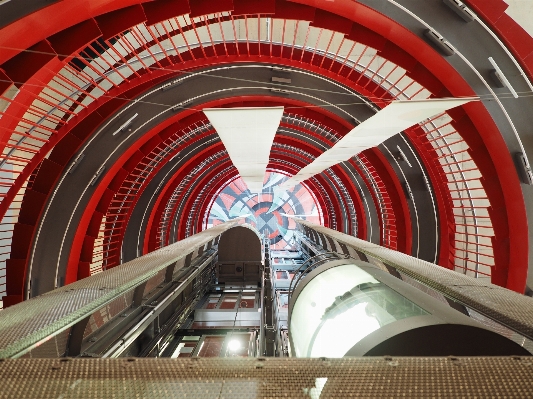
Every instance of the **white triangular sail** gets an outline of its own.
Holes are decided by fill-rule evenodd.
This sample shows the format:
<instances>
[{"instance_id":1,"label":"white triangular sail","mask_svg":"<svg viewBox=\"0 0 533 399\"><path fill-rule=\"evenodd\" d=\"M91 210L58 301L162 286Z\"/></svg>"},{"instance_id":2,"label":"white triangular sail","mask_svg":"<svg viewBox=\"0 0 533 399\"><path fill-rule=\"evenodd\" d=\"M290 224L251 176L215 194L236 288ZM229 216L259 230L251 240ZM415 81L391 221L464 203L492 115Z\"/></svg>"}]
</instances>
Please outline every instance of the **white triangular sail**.
<instances>
[{"instance_id":1,"label":"white triangular sail","mask_svg":"<svg viewBox=\"0 0 533 399\"><path fill-rule=\"evenodd\" d=\"M261 192L272 145L284 111L284 107L261 107L257 108L224 108L204 109L203 111L219 135L235 167L251 192L256 193Z\"/></svg>"},{"instance_id":2,"label":"white triangular sail","mask_svg":"<svg viewBox=\"0 0 533 399\"><path fill-rule=\"evenodd\" d=\"M280 185L286 190L334 165L347 160L365 150L378 145L398 133L433 116L455 107L465 104L478 98L453 98L449 99L435 99L400 101L394 101L376 114L355 127L331 148L323 153L312 162L303 168L295 175Z\"/></svg>"}]
</instances>

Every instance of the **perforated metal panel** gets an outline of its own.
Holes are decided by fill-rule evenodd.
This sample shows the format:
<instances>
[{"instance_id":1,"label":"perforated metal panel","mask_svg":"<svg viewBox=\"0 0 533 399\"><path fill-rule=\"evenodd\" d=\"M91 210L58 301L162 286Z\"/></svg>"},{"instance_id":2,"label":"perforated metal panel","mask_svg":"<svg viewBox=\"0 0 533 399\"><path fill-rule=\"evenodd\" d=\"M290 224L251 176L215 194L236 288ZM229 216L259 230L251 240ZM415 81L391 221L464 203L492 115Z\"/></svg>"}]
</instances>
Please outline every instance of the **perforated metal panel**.
<instances>
[{"instance_id":1,"label":"perforated metal panel","mask_svg":"<svg viewBox=\"0 0 533 399\"><path fill-rule=\"evenodd\" d=\"M457 397L483 398L490 397L513 398L530 398L533 391L533 361L528 358L356 358L330 359L242 359L209 358L205 359L81 359L70 360L32 359L6 360L0 363L0 374L2 382L1 398L49 399L86 398L185 398L189 399L288 398L385 398L398 397L421 398L440 397L444 398Z\"/></svg>"},{"instance_id":2,"label":"perforated metal panel","mask_svg":"<svg viewBox=\"0 0 533 399\"><path fill-rule=\"evenodd\" d=\"M125 294L154 276L169 265L201 247L238 223L238 221L231 221L212 228L166 247L109 270L68 285L6 309L0 312L0 357L4 358L21 355L26 351L47 341L50 337L60 333L78 321L90 315L112 301Z\"/></svg>"}]
</instances>

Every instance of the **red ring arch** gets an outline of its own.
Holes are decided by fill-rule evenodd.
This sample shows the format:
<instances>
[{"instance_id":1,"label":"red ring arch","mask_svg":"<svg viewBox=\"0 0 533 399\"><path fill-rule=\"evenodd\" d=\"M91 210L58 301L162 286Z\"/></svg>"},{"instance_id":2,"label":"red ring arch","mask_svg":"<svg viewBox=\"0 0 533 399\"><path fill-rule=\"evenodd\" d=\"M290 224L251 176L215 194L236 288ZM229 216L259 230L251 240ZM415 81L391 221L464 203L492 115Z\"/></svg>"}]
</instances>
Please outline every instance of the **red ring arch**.
<instances>
[{"instance_id":1,"label":"red ring arch","mask_svg":"<svg viewBox=\"0 0 533 399\"><path fill-rule=\"evenodd\" d=\"M364 92L366 90L359 89L359 90Z\"/></svg>"},{"instance_id":2,"label":"red ring arch","mask_svg":"<svg viewBox=\"0 0 533 399\"><path fill-rule=\"evenodd\" d=\"M149 141L165 128L169 126L182 118L191 118L196 111L192 110L188 110L173 116L143 135L138 141L133 144L107 172L100 182L89 202L79 223L74 242L79 244L77 246L73 245L69 256L67 276L69 276L68 282L75 281L70 279L75 277L79 278L86 275L87 271L80 274L78 270L80 263L79 259L83 244L78 243L86 243L88 238L86 232L90 225L95 223L93 217L97 209L101 210L100 214L104 213L105 205L100 201L109 202L111 198L104 196L104 192L111 186L116 185L115 176L122 179L126 176L117 174L139 148ZM211 101L202 105L202 107L227 106L242 106L243 104L252 105L264 104L264 97L256 97L246 98L240 97L237 101L233 98ZM322 122L331 120L334 127L345 125L345 131L348 132L347 123L335 115L328 111L320 109L320 111L313 111L314 114L321 115ZM281 104L287 104L299 107L306 107L307 104L291 99L283 99L275 97L268 103ZM168 187L164 187L159 194L158 205L163 197ZM152 213L149 224L151 226L153 222L154 215ZM172 179L177 180L181 174L175 174ZM340 215L340 208L336 208L335 212ZM194 160L188 160L188 164L192 165ZM145 245L145 251L151 249ZM82 262L87 266L86 261ZM76 269L75 273L71 270ZM308 115L311 112L306 111ZM325 187L329 186L324 183Z\"/></svg>"},{"instance_id":3,"label":"red ring arch","mask_svg":"<svg viewBox=\"0 0 533 399\"><path fill-rule=\"evenodd\" d=\"M454 117L457 124L470 133L467 141L471 148L475 148L473 156L486 162L477 162L484 176L488 176L486 187L494 207L492 214L494 227L500 236L496 240L503 242L509 236L513 251L501 244L497 247L499 252L495 278L502 284L522 292L527 271L527 224L524 206L514 166L508 154L500 154L498 148L504 143L487 111L479 104L464 107L466 113L457 113ZM313 5L308 11L318 6L334 15L347 15L361 27L368 30L373 26L382 33L367 40L381 41L383 52L395 53L390 44L395 43L408 54L417 54L417 60L423 60L424 68L420 75L432 81L426 71L432 71L444 85L454 94L468 94L460 91L467 88L461 78L453 82L457 77L454 71L421 40L389 20L365 6L357 4L358 14L349 13L352 2L340 0L335 3L316 4L309 0L299 0L298 2ZM88 1L79 1L88 5L87 9L77 13L73 19L64 18L65 13L73 13L73 9L61 9L55 5L50 6L9 26L6 35L0 38L0 44L15 37L25 28L24 23L37 20L37 16L48 15L49 19L41 19L51 23L43 30L49 35L60 30L59 25L80 21L119 9L127 5L138 4L138 1L128 1L100 2L98 6L91 7ZM491 3L499 5L496 10L490 10L487 3L480 0L468 0L471 5L498 28L506 21L502 9L503 2L496 0ZM505 36L523 63L531 64L518 42L506 36L503 29L499 29L501 35ZM20 43L26 48L43 38L25 37ZM490 161L491 155L499 163L498 169ZM507 273L505 265L514 265ZM287 8L286 2L278 1L275 5L282 4ZM402 53L396 53L396 58L406 55ZM36 36L40 30L36 29L32 33ZM211 6L216 2L204 1ZM15 53L6 52L6 57ZM326 14L330 21L335 19ZM514 23L512 31L517 32ZM384 42L382 37L390 41ZM520 36L514 32L514 37ZM479 132L484 133L482 138Z\"/></svg>"}]
</instances>

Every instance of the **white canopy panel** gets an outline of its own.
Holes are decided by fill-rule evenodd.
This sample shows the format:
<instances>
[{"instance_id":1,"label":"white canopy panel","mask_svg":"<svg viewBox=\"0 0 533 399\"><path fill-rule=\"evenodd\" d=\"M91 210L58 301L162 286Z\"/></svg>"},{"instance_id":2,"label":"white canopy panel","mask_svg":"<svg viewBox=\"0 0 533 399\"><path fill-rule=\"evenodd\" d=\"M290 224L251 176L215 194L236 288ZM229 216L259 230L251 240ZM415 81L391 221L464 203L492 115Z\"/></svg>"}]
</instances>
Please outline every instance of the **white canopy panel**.
<instances>
[{"instance_id":1,"label":"white canopy panel","mask_svg":"<svg viewBox=\"0 0 533 399\"><path fill-rule=\"evenodd\" d=\"M378 145L398 133L426 119L450 109L478 99L479 98L446 99L435 99L400 101L394 101L376 114L354 128L333 146L318 157L308 165L303 168L295 175L283 183L281 187L286 189L290 188L338 163L345 161L365 150Z\"/></svg>"},{"instance_id":2,"label":"white canopy panel","mask_svg":"<svg viewBox=\"0 0 533 399\"><path fill-rule=\"evenodd\" d=\"M263 183L273 141L284 111L284 107L265 107L251 108L226 108L204 109L203 111L219 135L234 165L251 192L258 193L262 191Z\"/></svg>"}]
</instances>

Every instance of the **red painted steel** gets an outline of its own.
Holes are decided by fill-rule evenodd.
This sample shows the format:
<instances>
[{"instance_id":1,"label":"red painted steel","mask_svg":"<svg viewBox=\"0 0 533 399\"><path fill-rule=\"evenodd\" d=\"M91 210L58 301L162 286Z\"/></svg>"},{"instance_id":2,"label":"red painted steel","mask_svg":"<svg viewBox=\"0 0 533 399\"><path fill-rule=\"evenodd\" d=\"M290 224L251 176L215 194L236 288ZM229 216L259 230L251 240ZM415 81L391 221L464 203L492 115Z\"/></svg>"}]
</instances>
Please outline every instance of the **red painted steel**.
<instances>
[{"instance_id":1,"label":"red painted steel","mask_svg":"<svg viewBox=\"0 0 533 399\"><path fill-rule=\"evenodd\" d=\"M120 242L120 238L123 234L122 230L122 234L118 234L114 235L113 244L116 244L119 240ZM255 98L251 98L246 101L250 101L252 105L256 106L260 103ZM336 117L335 116L336 120L331 122L334 124L332 125L336 126L341 127L343 123L339 123L340 120ZM232 105L240 106L248 104L247 102L243 101L243 99L242 99L237 102L237 103ZM227 106L228 106L230 102L235 101L231 99L224 99L223 101L218 103L224 103L226 107ZM294 106L300 104L299 102L293 101L283 100L284 102L288 101L290 105ZM114 261L107 266L111 267L115 265ZM276 99L274 103L279 105L280 101ZM320 115L320 113L313 111L312 113L316 115ZM272 105L272 101L271 100L268 105ZM84 264L88 261L84 260L80 261L82 262L86 262ZM84 245L88 245L86 240ZM265 105L264 100L261 104ZM345 126L344 130L347 131L347 129ZM208 105L212 107L213 104ZM330 114L331 117L334 114ZM150 175L153 177L154 175L155 174ZM146 185L147 181L145 181ZM190 197L194 197L194 194L193 196ZM323 110L322 113L324 112ZM323 114L322 117L323 119Z\"/></svg>"},{"instance_id":2,"label":"red painted steel","mask_svg":"<svg viewBox=\"0 0 533 399\"><path fill-rule=\"evenodd\" d=\"M495 257L499 266L496 281L518 291L522 291L527 269L527 228L524 206L515 169L508 154L499 151L503 141L488 113L482 106L465 106L466 114L461 117L473 120L474 129L462 120L459 130L472 150L471 154L477 164L484 172L484 186L493 206L492 216L495 230ZM406 69L409 75L418 80L436 95L454 94L461 95L472 93L466 84L445 61L420 39L408 32L393 21L387 19L365 6L342 0L317 4L313 1L300 0L295 4L277 0L276 9L281 15L292 7L310 11L307 17L302 14L301 19L310 18L311 11L315 20L316 7L320 8L318 20L324 15L334 15L321 24L325 24L339 16L348 17L353 23L349 37L357 35L365 43L370 43L379 50L381 55L392 57ZM128 21L142 20L145 13L137 6L138 2L122 1L107 2L103 1L97 5L74 11L71 5L67 5L61 10L54 4L3 29L0 39L0 45L8 44L15 36L22 49L37 43L45 37L62 31L66 28L113 10L118 10L131 5L130 11L121 11ZM345 83L338 74L346 76L353 87L352 73L323 57L307 56L293 48L289 56L290 61L299 59L309 63L308 68ZM486 18L499 27L506 21L501 8L490 10L481 1L470 0ZM28 35L18 37L28 23L35 20L35 14L47 18L48 26L41 30L35 29ZM227 51L236 51L237 59L246 52L249 58L255 44L247 42L245 46L230 46L224 42L223 47ZM360 75L355 81L375 95L383 96L381 89L367 78ZM34 75L41 72L34 71L28 66L20 76L29 83ZM521 56L522 63L530 57L518 44L511 48ZM17 54L20 50L6 49L0 55L5 60ZM520 31L514 26L509 31L509 37L520 37ZM27 179L39 163L35 162L25 173ZM10 79L20 72L8 67ZM101 17L101 27L106 25L106 17ZM215 6L212 1L204 1L210 8ZM47 52L51 57L56 49L50 48ZM19 188L26 179L18 179ZM196 57L195 52L190 50L192 60ZM513 251L509 251L511 245L504 242L513 242ZM58 69L48 67L49 74ZM26 163L23 159L12 159L17 162ZM490 158L498 163L497 170ZM270 45L270 55L279 53L271 53L274 46ZM258 46L257 55L264 47ZM355 7L357 13L350 12ZM90 133L80 132L82 136ZM67 14L73 18L64 18ZM413 63L415 57L419 62ZM499 5L503 2L492 2ZM508 265L513 266L506 271Z\"/></svg>"}]
</instances>

